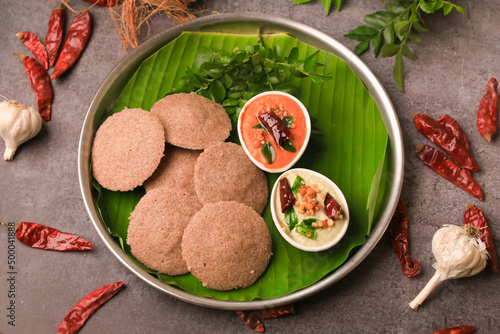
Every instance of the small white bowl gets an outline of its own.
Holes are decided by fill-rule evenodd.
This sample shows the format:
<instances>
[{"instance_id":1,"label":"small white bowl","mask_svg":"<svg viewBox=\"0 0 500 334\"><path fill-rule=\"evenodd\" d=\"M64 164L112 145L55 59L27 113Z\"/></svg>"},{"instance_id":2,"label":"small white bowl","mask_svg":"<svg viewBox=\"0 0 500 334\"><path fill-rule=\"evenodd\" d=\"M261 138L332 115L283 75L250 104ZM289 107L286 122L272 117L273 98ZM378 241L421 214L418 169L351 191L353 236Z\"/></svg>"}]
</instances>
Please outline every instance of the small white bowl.
<instances>
[{"instance_id":1,"label":"small white bowl","mask_svg":"<svg viewBox=\"0 0 500 334\"><path fill-rule=\"evenodd\" d=\"M346 199L339 187L332 181L330 179L319 173L308 169L297 168L289 170L281 175L280 176L275 183L272 190L270 200L270 206L273 219L276 227L284 239L293 246L302 250L310 252L319 252L330 248L338 243L344 236L348 228L349 222L349 211ZM279 181L291 173L298 173L307 182L308 179L314 179L306 184L318 183L320 181L327 185L319 188L324 192L331 189L330 193L340 205L344 212L344 217L341 221L343 225L339 231L333 236L332 240L319 246L307 246L300 243L290 237L284 230L284 225L286 225L283 218L283 225L281 223L278 215L282 215L279 194ZM293 181L289 183L292 187ZM303 176L307 174L307 178ZM338 224L339 220L335 222Z\"/></svg>"},{"instance_id":2,"label":"small white bowl","mask_svg":"<svg viewBox=\"0 0 500 334\"><path fill-rule=\"evenodd\" d=\"M311 123L309 114L302 102L292 95L283 92L277 91L268 91L257 95L250 99L243 107L238 118L237 129L240 142L245 152L252 162L261 169L267 172L272 173L278 173L283 172L289 169L300 159L304 152L308 144L310 138L311 130ZM280 95L285 96L293 100L300 108L303 113L305 118L306 128L306 135L304 141L304 143L301 148L296 154L295 158L291 162L284 166L279 168L272 168L264 166L252 156L246 144L243 139L241 128L242 117L246 110L247 106L256 100L267 95Z\"/></svg>"}]
</instances>

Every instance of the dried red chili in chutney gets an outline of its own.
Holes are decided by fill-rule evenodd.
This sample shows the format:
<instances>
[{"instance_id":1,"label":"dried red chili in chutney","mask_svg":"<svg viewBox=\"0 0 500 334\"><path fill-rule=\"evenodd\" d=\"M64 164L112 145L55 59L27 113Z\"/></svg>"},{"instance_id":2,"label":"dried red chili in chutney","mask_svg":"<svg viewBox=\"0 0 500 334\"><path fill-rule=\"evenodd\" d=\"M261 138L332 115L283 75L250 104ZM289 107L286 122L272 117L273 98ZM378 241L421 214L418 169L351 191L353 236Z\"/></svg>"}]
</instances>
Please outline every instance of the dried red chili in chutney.
<instances>
[{"instance_id":1,"label":"dried red chili in chutney","mask_svg":"<svg viewBox=\"0 0 500 334\"><path fill-rule=\"evenodd\" d=\"M475 227L476 227L482 232L481 239L485 244L489 255L487 262L487 265L493 273L499 273L498 263L498 259L496 249L491 231L487 223L486 219L482 210L478 206L467 205L464 214L464 224L470 224Z\"/></svg>"},{"instance_id":2,"label":"dried red chili in chutney","mask_svg":"<svg viewBox=\"0 0 500 334\"><path fill-rule=\"evenodd\" d=\"M325 198L324 205L324 211L327 217L333 220L337 220L345 218L344 217L344 216L342 208L340 205L331 194L327 193Z\"/></svg>"},{"instance_id":3,"label":"dried red chili in chutney","mask_svg":"<svg viewBox=\"0 0 500 334\"><path fill-rule=\"evenodd\" d=\"M478 111L478 129L482 137L489 142L497 133L498 128L497 111L497 95L498 83L495 78L491 78L487 84L486 91L485 95L481 99Z\"/></svg>"},{"instance_id":4,"label":"dried red chili in chutney","mask_svg":"<svg viewBox=\"0 0 500 334\"><path fill-rule=\"evenodd\" d=\"M38 110L41 116L44 121L49 121L51 117L51 110L53 95L53 91L50 78L44 67L34 58L18 54L13 54L18 56L21 59L31 86L35 94Z\"/></svg>"},{"instance_id":5,"label":"dried red chili in chutney","mask_svg":"<svg viewBox=\"0 0 500 334\"><path fill-rule=\"evenodd\" d=\"M460 188L474 196L480 200L483 200L483 193L481 188L473 178L470 172L462 168L440 151L431 146L423 145L415 145L415 151L422 162L437 173Z\"/></svg>"},{"instance_id":6,"label":"dried red chili in chutney","mask_svg":"<svg viewBox=\"0 0 500 334\"><path fill-rule=\"evenodd\" d=\"M275 143L280 146L287 140L291 139L291 135L290 130L286 127L284 123L278 115L273 111L268 111L257 116L259 121L267 130L267 132L271 134L273 138Z\"/></svg>"},{"instance_id":7,"label":"dried red chili in chutney","mask_svg":"<svg viewBox=\"0 0 500 334\"><path fill-rule=\"evenodd\" d=\"M390 243L396 254L400 263L402 272L408 277L414 277L420 273L421 266L418 260L411 261L408 248L408 223L406 211L406 204L404 201L400 201L392 218L389 227L389 231Z\"/></svg>"},{"instance_id":8,"label":"dried red chili in chutney","mask_svg":"<svg viewBox=\"0 0 500 334\"><path fill-rule=\"evenodd\" d=\"M91 33L91 17L89 11L87 10L79 13L74 19L70 25L65 42L50 78L53 80L57 78L72 66L73 66L80 56L88 41Z\"/></svg>"},{"instance_id":9,"label":"dried red chili in chutney","mask_svg":"<svg viewBox=\"0 0 500 334\"><path fill-rule=\"evenodd\" d=\"M288 210L295 202L296 201L287 178L285 177L284 177L280 179L279 184L280 198L281 208L281 212L284 213L288 211Z\"/></svg>"}]
</instances>

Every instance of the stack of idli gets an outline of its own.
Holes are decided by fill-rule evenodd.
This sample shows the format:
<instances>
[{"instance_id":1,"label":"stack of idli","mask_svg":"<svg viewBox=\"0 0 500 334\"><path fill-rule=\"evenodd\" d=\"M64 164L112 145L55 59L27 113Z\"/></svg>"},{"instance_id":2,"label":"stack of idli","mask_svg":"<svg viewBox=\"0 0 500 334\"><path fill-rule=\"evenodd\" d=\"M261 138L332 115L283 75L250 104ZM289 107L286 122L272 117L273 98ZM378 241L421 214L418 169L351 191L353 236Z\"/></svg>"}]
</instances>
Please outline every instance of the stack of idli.
<instances>
[{"instance_id":1,"label":"stack of idli","mask_svg":"<svg viewBox=\"0 0 500 334\"><path fill-rule=\"evenodd\" d=\"M268 265L271 255L271 239L266 223L260 215L268 202L268 186L265 174L249 160L241 146L226 141L232 128L231 122L223 107L209 99L195 94L181 93L168 96L156 102L150 112L139 109L126 109L109 117L97 130L92 149L92 171L95 179L105 188L116 191L128 191L143 185L147 191L130 215L127 241L134 256L147 267L167 275L181 275L190 272L209 288L217 290L229 290L251 286L262 274Z\"/></svg>"}]
</instances>

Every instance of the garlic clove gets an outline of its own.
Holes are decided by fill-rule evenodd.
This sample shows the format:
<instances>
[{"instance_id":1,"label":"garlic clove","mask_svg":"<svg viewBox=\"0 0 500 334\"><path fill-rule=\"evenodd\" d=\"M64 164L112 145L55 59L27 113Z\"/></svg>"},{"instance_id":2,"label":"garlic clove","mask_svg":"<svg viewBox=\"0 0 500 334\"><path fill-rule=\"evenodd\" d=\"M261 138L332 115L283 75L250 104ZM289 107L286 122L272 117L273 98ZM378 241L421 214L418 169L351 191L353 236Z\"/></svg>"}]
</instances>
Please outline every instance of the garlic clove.
<instances>
[{"instance_id":1,"label":"garlic clove","mask_svg":"<svg viewBox=\"0 0 500 334\"><path fill-rule=\"evenodd\" d=\"M488 255L485 244L480 238L480 233L475 232L475 227L468 225L464 226L446 225L435 233L432 242L432 250L437 263L432 264L436 272L424 288L409 305L413 309L418 308L434 289L442 282L446 280L467 277L475 275L485 268Z\"/></svg>"},{"instance_id":2,"label":"garlic clove","mask_svg":"<svg viewBox=\"0 0 500 334\"><path fill-rule=\"evenodd\" d=\"M0 136L4 139L5 145L4 160L12 160L17 149L20 145L38 134L41 129L43 121L38 111L31 107L29 108L15 101L6 99L6 101L0 102Z\"/></svg>"},{"instance_id":3,"label":"garlic clove","mask_svg":"<svg viewBox=\"0 0 500 334\"><path fill-rule=\"evenodd\" d=\"M17 147L12 148L6 147L4 153L4 160L8 161L13 159L13 157L17 149Z\"/></svg>"}]
</instances>

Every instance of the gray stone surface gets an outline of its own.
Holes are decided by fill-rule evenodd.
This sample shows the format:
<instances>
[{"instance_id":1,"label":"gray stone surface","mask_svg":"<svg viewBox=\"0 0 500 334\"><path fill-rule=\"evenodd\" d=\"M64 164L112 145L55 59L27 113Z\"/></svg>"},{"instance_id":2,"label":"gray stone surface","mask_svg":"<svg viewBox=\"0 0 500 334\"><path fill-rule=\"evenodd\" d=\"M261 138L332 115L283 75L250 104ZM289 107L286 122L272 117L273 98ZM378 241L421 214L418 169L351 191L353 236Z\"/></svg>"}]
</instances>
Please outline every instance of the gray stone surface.
<instances>
[{"instance_id":1,"label":"gray stone surface","mask_svg":"<svg viewBox=\"0 0 500 334\"><path fill-rule=\"evenodd\" d=\"M295 304L297 314L277 320L265 320L267 333L429 333L443 327L473 324L479 333L497 333L500 322L500 279L486 269L475 277L444 282L416 312L407 306L434 273L430 239L438 227L445 223L460 224L466 203L480 204L486 214L496 240L500 241L500 195L498 138L488 145L477 132L475 113L489 77L500 77L500 50L498 34L500 30L500 8L496 0L460 1L466 14L452 13L445 17L440 14L427 18L430 32L422 34L422 42L410 44L418 60L406 62L406 92L399 92L392 78L393 58L374 58L370 52L361 57L375 73L386 88L396 108L404 135L406 167L402 197L409 206L411 255L422 263L422 273L413 279L405 278L385 235L369 256L346 278L319 294ZM0 161L0 221L33 221L78 234L92 241L96 250L85 253L59 253L34 250L17 243L15 293L16 327L8 326L8 298L7 233L0 230L0 333L54 333L62 319L75 303L91 291L107 283L124 280L128 287L93 315L79 333L236 333L251 333L234 312L204 308L185 303L154 289L129 272L105 246L92 225L82 202L77 175L77 149L80 132L86 111L101 83L117 63L120 43L107 9L93 8L93 34L83 55L71 72L54 82L55 95L52 120L45 125L38 137L21 146L12 162ZM456 118L468 135L475 156L483 170L474 175L485 192L485 200L481 203L424 167L412 151L413 142L427 142L412 126L412 113L424 112L436 118L446 113ZM28 105L35 105L35 100L20 61L11 52L28 53L15 36L18 31L30 30L44 37L48 17L55 4L37 0L12 1L2 0L0 15L0 94ZM382 9L385 3L354 0L345 1L342 11L325 16L320 0L299 6L291 6L292 0L252 1L206 0L206 16L212 11L225 12L247 11L269 13L286 16L324 31L352 49L356 43L342 36L363 22L363 15ZM173 22L166 17L158 16L151 21L151 36L171 26ZM71 1L73 7L79 11L87 5L83 1Z\"/></svg>"}]
</instances>

